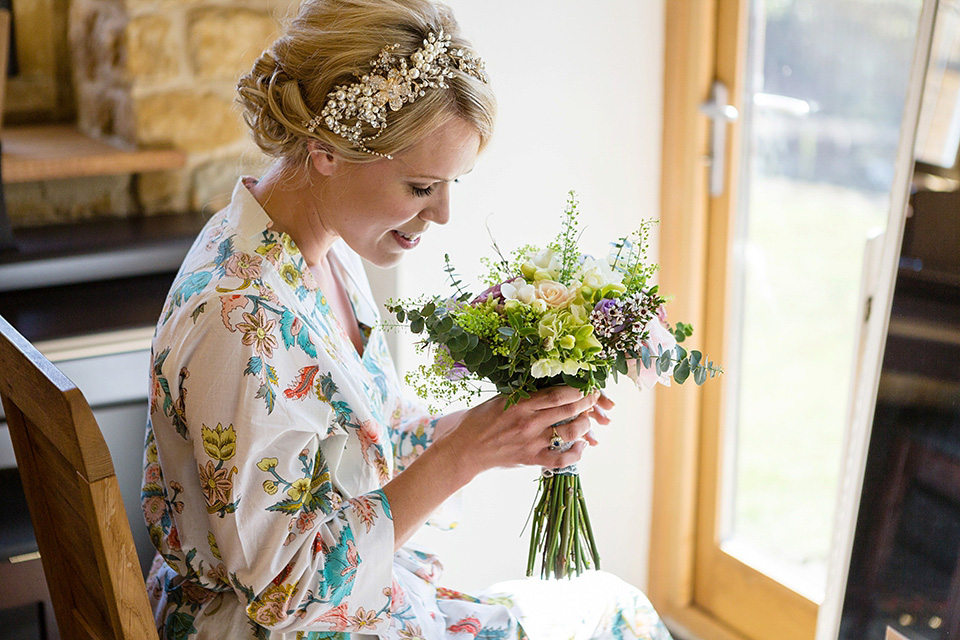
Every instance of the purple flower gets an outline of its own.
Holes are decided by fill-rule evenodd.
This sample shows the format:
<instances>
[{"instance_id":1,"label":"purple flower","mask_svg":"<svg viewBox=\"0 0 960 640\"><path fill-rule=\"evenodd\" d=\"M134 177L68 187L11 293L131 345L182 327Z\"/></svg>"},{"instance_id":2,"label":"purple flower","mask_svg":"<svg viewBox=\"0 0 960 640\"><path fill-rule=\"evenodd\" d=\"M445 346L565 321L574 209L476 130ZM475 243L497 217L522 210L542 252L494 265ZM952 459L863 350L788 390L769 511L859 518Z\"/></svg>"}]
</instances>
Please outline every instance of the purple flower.
<instances>
[{"instance_id":1,"label":"purple flower","mask_svg":"<svg viewBox=\"0 0 960 640\"><path fill-rule=\"evenodd\" d=\"M466 366L461 362L456 362L450 370L445 373L445 379L452 381L457 381L467 377L471 374L470 373Z\"/></svg>"},{"instance_id":2,"label":"purple flower","mask_svg":"<svg viewBox=\"0 0 960 640\"><path fill-rule=\"evenodd\" d=\"M602 327L611 335L622 331L627 327L627 319L623 311L623 305L622 301L615 299L605 298L596 304L593 310L595 320L595 326Z\"/></svg>"},{"instance_id":3,"label":"purple flower","mask_svg":"<svg viewBox=\"0 0 960 640\"><path fill-rule=\"evenodd\" d=\"M491 297L497 298L498 302L503 300L503 297L500 288L502 284L512 283L523 278L519 277L516 277L490 287L479 294L470 304L471 306L485 301Z\"/></svg>"},{"instance_id":4,"label":"purple flower","mask_svg":"<svg viewBox=\"0 0 960 640\"><path fill-rule=\"evenodd\" d=\"M605 317L609 317L611 312L617 307L617 303L615 299L608 298L604 298L594 306L594 310L603 313Z\"/></svg>"},{"instance_id":5,"label":"purple flower","mask_svg":"<svg viewBox=\"0 0 960 640\"><path fill-rule=\"evenodd\" d=\"M447 380L454 381L458 381L470 375L468 368L461 362L453 360L449 350L445 345L438 345L435 355L435 361L448 369L444 372L444 376Z\"/></svg>"}]
</instances>

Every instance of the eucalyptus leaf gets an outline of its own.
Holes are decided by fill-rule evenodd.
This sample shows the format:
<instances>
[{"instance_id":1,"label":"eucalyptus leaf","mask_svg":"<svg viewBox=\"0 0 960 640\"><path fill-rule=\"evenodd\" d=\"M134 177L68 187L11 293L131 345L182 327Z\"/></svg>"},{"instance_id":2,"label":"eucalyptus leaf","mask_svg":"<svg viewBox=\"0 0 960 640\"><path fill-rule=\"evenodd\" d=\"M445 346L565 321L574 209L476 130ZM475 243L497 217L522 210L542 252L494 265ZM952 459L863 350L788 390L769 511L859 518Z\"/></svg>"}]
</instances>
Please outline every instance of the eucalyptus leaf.
<instances>
[{"instance_id":1,"label":"eucalyptus leaf","mask_svg":"<svg viewBox=\"0 0 960 640\"><path fill-rule=\"evenodd\" d=\"M480 364L477 371L478 374L484 377L489 377L497 370L498 364L496 358L490 358Z\"/></svg>"},{"instance_id":2,"label":"eucalyptus leaf","mask_svg":"<svg viewBox=\"0 0 960 640\"><path fill-rule=\"evenodd\" d=\"M694 379L697 385L701 385L704 384L707 378L707 372L705 368L700 365L694 372Z\"/></svg>"},{"instance_id":3,"label":"eucalyptus leaf","mask_svg":"<svg viewBox=\"0 0 960 640\"><path fill-rule=\"evenodd\" d=\"M640 359L642 363L644 368L650 368L651 362L651 353L649 347L644 344L641 349ZM637 368L639 374L640 370L639 365Z\"/></svg>"},{"instance_id":4,"label":"eucalyptus leaf","mask_svg":"<svg viewBox=\"0 0 960 640\"><path fill-rule=\"evenodd\" d=\"M623 353L618 353L615 363L614 371L624 374L628 374L628 367L627 363L626 358Z\"/></svg>"},{"instance_id":5,"label":"eucalyptus leaf","mask_svg":"<svg viewBox=\"0 0 960 640\"><path fill-rule=\"evenodd\" d=\"M444 333L448 333L453 328L454 324L453 318L449 315L445 315L441 320L438 325L438 330Z\"/></svg>"},{"instance_id":6,"label":"eucalyptus leaf","mask_svg":"<svg viewBox=\"0 0 960 640\"><path fill-rule=\"evenodd\" d=\"M475 367L479 365L484 361L482 348L474 348L466 353L464 357L464 363L470 367Z\"/></svg>"},{"instance_id":7,"label":"eucalyptus leaf","mask_svg":"<svg viewBox=\"0 0 960 640\"><path fill-rule=\"evenodd\" d=\"M671 363L671 355L669 351L665 351L667 352L663 352L657 360L657 373L662 374L668 371Z\"/></svg>"}]
</instances>

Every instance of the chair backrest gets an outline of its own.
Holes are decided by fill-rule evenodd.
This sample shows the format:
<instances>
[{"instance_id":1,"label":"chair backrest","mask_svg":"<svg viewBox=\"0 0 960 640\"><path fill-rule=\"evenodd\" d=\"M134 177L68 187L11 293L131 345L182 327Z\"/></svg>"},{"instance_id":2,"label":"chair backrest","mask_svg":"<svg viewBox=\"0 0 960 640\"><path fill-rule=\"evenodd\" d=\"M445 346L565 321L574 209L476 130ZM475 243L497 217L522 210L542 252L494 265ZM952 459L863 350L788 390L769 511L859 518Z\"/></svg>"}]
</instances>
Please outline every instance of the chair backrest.
<instances>
[{"instance_id":1,"label":"chair backrest","mask_svg":"<svg viewBox=\"0 0 960 640\"><path fill-rule=\"evenodd\" d=\"M157 634L123 501L109 452L92 412L81 391L0 316L0 393L61 637L66 639L157 639Z\"/></svg>"}]
</instances>

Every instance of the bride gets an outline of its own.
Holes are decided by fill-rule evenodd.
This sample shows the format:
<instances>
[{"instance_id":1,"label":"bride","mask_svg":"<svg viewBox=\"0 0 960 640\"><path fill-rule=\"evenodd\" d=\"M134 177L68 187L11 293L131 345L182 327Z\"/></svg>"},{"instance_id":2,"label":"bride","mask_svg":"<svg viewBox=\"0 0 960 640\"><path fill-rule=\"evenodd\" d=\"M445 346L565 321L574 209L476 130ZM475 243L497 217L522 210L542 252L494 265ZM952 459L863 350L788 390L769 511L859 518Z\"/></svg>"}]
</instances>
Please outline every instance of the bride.
<instances>
[{"instance_id":1,"label":"bride","mask_svg":"<svg viewBox=\"0 0 960 640\"><path fill-rule=\"evenodd\" d=\"M668 638L668 634L642 594L605 573L588 577L589 592L557 591L556 585L522 581L509 593L469 595L442 588L437 558L405 544L440 504L484 470L522 465L561 467L575 463L592 443L591 420L603 422L611 401L567 387L548 388L505 410L502 397L454 414L433 417L405 398L382 334L361 258L383 267L397 264L431 226L449 221L449 185L471 169L493 133L495 103L482 61L463 38L448 8L425 0L318 0L304 2L294 22L239 82L239 98L257 145L276 161L261 179L240 178L229 205L210 220L186 258L164 306L153 341L152 393L142 494L146 523L158 551L147 583L162 638L347 638L367 635L393 639L488 638ZM574 446L563 453L550 448L556 422L569 420L555 431Z\"/></svg>"}]
</instances>

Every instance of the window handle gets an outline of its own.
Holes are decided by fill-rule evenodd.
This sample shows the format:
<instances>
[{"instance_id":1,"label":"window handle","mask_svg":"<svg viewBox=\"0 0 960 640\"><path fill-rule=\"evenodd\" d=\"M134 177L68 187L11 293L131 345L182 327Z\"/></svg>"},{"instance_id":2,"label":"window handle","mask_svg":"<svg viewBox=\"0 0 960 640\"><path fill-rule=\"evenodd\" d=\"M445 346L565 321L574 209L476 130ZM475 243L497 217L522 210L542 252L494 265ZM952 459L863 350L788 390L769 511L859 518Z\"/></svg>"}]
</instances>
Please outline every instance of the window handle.
<instances>
[{"instance_id":1,"label":"window handle","mask_svg":"<svg viewBox=\"0 0 960 640\"><path fill-rule=\"evenodd\" d=\"M720 196L723 192L725 173L725 162L727 123L735 121L739 118L739 112L736 107L728 103L729 92L725 84L719 80L715 80L712 85L711 96L708 101L700 105L699 110L711 120L711 139L709 155L705 158L708 169L708 180L709 192L712 197Z\"/></svg>"}]
</instances>

